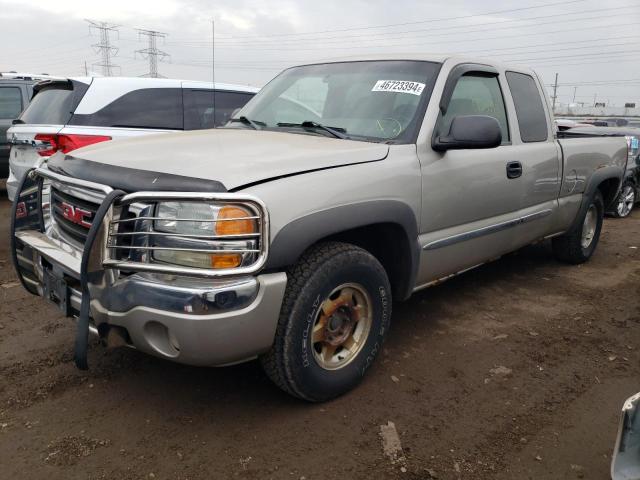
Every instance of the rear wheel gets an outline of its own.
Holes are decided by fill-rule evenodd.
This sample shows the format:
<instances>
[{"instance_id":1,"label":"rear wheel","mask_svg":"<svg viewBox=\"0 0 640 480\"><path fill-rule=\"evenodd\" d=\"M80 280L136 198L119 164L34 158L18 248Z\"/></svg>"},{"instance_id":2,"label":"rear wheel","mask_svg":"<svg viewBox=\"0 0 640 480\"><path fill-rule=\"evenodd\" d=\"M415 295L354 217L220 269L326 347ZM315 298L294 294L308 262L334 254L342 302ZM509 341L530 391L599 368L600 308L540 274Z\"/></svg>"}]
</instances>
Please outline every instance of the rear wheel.
<instances>
[{"instance_id":1,"label":"rear wheel","mask_svg":"<svg viewBox=\"0 0 640 480\"><path fill-rule=\"evenodd\" d=\"M385 271L376 258L361 248L346 243L328 242L311 248L288 272L288 282L273 347L261 359L265 372L280 388L295 396L310 401L324 401L345 393L359 383L379 351L390 323L391 301L389 282Z\"/></svg>"},{"instance_id":2,"label":"rear wheel","mask_svg":"<svg viewBox=\"0 0 640 480\"><path fill-rule=\"evenodd\" d=\"M623 218L629 216L634 207L636 200L636 190L634 185L629 182L625 182L622 187L620 192L614 203L612 211L612 215L619 218Z\"/></svg>"},{"instance_id":3,"label":"rear wheel","mask_svg":"<svg viewBox=\"0 0 640 480\"><path fill-rule=\"evenodd\" d=\"M599 239L602 227L604 215L604 205L603 198L599 190L596 190L588 202L582 208L580 212L580 219L572 229L572 230L561 236L556 237L552 240L552 244L554 255L560 260L568 263L577 264L583 263L591 257L597 246Z\"/></svg>"}]
</instances>

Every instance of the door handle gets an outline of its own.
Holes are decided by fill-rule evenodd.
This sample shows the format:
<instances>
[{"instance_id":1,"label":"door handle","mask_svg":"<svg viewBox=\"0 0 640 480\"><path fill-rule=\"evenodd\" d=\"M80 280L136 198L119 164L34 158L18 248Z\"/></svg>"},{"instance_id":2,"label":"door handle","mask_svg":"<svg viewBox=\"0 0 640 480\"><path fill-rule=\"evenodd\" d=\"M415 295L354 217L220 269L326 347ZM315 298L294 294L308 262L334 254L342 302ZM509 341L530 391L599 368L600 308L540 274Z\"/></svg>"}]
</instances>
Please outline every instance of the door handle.
<instances>
[{"instance_id":1,"label":"door handle","mask_svg":"<svg viewBox=\"0 0 640 480\"><path fill-rule=\"evenodd\" d=\"M523 170L521 162L517 161L513 161L508 163L507 162L506 169L507 178L512 179L517 178L521 176Z\"/></svg>"}]
</instances>

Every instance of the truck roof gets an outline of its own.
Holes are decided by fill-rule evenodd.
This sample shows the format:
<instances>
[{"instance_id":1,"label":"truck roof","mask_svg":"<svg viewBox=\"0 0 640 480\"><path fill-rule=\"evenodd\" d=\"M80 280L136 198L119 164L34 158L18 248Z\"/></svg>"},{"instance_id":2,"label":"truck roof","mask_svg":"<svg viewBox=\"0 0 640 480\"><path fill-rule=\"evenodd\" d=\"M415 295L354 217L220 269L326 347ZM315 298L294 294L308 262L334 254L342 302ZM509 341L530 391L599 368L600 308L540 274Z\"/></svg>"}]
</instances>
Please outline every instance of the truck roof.
<instances>
[{"instance_id":1,"label":"truck roof","mask_svg":"<svg viewBox=\"0 0 640 480\"><path fill-rule=\"evenodd\" d=\"M499 69L511 69L523 72L523 71L534 72L531 68L522 65L510 63L506 64L489 58L456 54L441 54L408 52L410 53L377 53L361 55L334 57L327 59L309 63L311 64L334 63L340 62L397 60L424 61L443 63L446 61L453 61L457 63L479 63L495 67Z\"/></svg>"}]
</instances>

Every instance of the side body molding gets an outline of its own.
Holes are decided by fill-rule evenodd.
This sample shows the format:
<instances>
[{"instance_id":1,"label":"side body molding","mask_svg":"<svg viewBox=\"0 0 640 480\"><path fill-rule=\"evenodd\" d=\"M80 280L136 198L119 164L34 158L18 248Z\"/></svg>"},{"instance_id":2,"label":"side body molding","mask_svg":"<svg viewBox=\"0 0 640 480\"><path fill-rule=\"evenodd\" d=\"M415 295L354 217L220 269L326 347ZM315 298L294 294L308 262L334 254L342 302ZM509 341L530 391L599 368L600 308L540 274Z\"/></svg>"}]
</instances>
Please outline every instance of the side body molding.
<instances>
[{"instance_id":1,"label":"side body molding","mask_svg":"<svg viewBox=\"0 0 640 480\"><path fill-rule=\"evenodd\" d=\"M409 247L407 252L410 264L406 266L409 274L402 283L401 298L407 298L413 289L418 271L421 246L418 241L418 231L415 213L409 205L397 200L374 200L352 204L344 205L312 213L294 220L283 227L272 240L269 257L265 269L283 268L292 265L306 249L322 239L354 229L379 224L393 224L402 228Z\"/></svg>"}]
</instances>

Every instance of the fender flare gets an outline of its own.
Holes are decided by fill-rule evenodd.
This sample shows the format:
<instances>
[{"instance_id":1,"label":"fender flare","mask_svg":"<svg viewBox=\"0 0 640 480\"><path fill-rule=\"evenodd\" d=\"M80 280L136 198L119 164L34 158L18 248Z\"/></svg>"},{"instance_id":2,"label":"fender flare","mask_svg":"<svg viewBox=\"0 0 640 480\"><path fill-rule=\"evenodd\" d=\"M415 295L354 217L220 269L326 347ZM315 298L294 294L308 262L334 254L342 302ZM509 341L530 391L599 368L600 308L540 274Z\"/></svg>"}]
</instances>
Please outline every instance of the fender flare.
<instances>
[{"instance_id":1,"label":"fender flare","mask_svg":"<svg viewBox=\"0 0 640 480\"><path fill-rule=\"evenodd\" d=\"M622 172L620 168L613 166L608 166L597 170L596 170L590 178L586 187L582 194L582 198L581 205L575 218L570 227L567 231L571 231L576 228L578 228L580 220L586 211L590 200L601 183L605 181L614 179L618 181L617 187L608 204L607 203L607 199L604 199L605 203L604 207L605 213L612 203L616 199L623 182L624 172Z\"/></svg>"},{"instance_id":2,"label":"fender flare","mask_svg":"<svg viewBox=\"0 0 640 480\"><path fill-rule=\"evenodd\" d=\"M361 227L384 223L397 225L401 227L410 246L409 253L410 262L409 275L400 296L403 300L409 296L414 286L418 270L421 250L418 240L418 228L415 214L412 208L407 204L397 200L374 200L338 206L315 212L296 219L287 224L276 234L271 243L265 269L282 269L294 264L306 249L324 238Z\"/></svg>"},{"instance_id":3,"label":"fender flare","mask_svg":"<svg viewBox=\"0 0 640 480\"><path fill-rule=\"evenodd\" d=\"M624 180L625 176L625 171L617 166L610 165L596 170L591 176L583 193L583 203L588 199L590 199L599 185L608 180L617 180L618 184L615 193L614 191L609 200L609 204L607 204L607 199L605 199L605 209L607 209L617 196Z\"/></svg>"}]
</instances>

